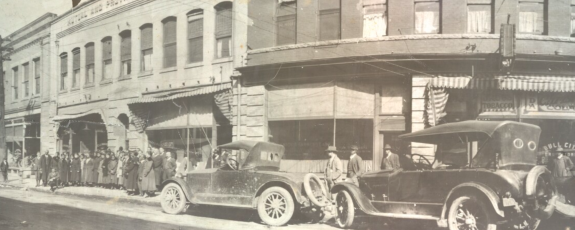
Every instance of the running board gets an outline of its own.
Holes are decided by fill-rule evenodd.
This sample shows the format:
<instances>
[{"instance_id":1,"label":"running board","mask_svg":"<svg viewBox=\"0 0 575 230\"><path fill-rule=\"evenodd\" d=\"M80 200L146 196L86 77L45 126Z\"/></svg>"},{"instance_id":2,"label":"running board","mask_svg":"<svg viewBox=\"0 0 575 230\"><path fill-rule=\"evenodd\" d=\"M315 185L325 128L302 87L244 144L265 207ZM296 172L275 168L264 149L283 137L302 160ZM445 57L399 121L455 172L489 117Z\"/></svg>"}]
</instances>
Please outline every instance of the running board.
<instances>
[{"instance_id":1,"label":"running board","mask_svg":"<svg viewBox=\"0 0 575 230\"><path fill-rule=\"evenodd\" d=\"M383 217L395 218L406 219L410 219L429 220L438 220L441 218L437 217L428 215L406 214L402 214L388 213L366 213L369 215Z\"/></svg>"}]
</instances>

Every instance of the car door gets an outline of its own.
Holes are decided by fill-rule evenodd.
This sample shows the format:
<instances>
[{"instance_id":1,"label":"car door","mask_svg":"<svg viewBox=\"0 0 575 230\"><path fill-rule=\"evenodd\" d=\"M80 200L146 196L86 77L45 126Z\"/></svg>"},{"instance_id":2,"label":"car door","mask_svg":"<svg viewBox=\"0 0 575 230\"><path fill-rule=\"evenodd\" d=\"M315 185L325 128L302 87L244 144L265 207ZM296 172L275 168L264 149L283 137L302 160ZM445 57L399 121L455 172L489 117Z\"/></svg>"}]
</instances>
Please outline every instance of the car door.
<instances>
[{"instance_id":1,"label":"car door","mask_svg":"<svg viewBox=\"0 0 575 230\"><path fill-rule=\"evenodd\" d=\"M248 170L235 170L227 168L221 168L212 174L211 183L211 197L212 203L229 206L246 207L251 207L251 203L253 195L251 192L251 178L253 173Z\"/></svg>"}]
</instances>

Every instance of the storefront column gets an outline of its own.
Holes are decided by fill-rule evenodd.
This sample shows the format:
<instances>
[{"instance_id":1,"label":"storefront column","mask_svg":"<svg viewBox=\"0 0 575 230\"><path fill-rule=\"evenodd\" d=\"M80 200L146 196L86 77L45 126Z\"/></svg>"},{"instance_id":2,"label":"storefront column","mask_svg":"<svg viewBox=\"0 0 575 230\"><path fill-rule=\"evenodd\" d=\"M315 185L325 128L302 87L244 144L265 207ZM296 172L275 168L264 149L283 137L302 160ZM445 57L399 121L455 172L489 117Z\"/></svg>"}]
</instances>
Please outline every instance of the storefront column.
<instances>
[{"instance_id":1,"label":"storefront column","mask_svg":"<svg viewBox=\"0 0 575 230\"><path fill-rule=\"evenodd\" d=\"M265 86L259 85L261 86L252 86L246 88L247 93L243 102L247 110L245 115L243 115L245 118L245 123L241 124L246 126L246 135L248 139L254 140L265 141L269 140L267 133L267 126L265 110L265 95L266 91Z\"/></svg>"},{"instance_id":2,"label":"storefront column","mask_svg":"<svg viewBox=\"0 0 575 230\"><path fill-rule=\"evenodd\" d=\"M425 89L431 78L430 76L423 76L412 76L412 100L411 107L412 105L411 124L411 132L422 130L425 128L424 120L423 118L425 109ZM412 143L411 148L411 152L424 155L433 156L434 154L434 146L432 145L420 143Z\"/></svg>"}]
</instances>

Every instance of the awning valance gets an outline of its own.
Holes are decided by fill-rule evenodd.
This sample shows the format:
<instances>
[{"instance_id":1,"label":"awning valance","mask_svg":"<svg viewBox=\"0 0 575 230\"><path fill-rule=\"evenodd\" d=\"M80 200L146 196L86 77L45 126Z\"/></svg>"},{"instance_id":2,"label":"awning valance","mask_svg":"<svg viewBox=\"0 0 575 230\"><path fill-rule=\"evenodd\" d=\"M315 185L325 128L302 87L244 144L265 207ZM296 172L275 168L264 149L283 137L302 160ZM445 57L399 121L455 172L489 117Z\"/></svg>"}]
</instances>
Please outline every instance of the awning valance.
<instances>
[{"instance_id":1,"label":"awning valance","mask_svg":"<svg viewBox=\"0 0 575 230\"><path fill-rule=\"evenodd\" d=\"M499 80L495 78L491 77L478 76L474 77L468 76L458 76L450 77L448 76L446 77L441 76L439 77L432 78L430 83L432 88L437 88L460 89L496 89L498 85Z\"/></svg>"},{"instance_id":2,"label":"awning valance","mask_svg":"<svg viewBox=\"0 0 575 230\"><path fill-rule=\"evenodd\" d=\"M79 118L93 114L99 114L103 122L107 120L104 112L108 102L107 100L102 100L100 101L63 107L59 107L57 115L52 118L53 121L60 122L66 120L74 120L74 119L78 120Z\"/></svg>"},{"instance_id":3,"label":"awning valance","mask_svg":"<svg viewBox=\"0 0 575 230\"><path fill-rule=\"evenodd\" d=\"M223 90L231 89L231 83L227 82L227 83L216 84L212 85L199 87L185 90L186 91L179 91L162 94L161 95L149 96L131 100L128 104L149 103L159 102L171 100L181 98L201 95L213 93L216 93Z\"/></svg>"},{"instance_id":4,"label":"awning valance","mask_svg":"<svg viewBox=\"0 0 575 230\"><path fill-rule=\"evenodd\" d=\"M505 76L499 84L499 89L504 90L536 91L537 92L575 92L575 77L559 76L545 76L527 75L525 76Z\"/></svg>"},{"instance_id":5,"label":"awning valance","mask_svg":"<svg viewBox=\"0 0 575 230\"><path fill-rule=\"evenodd\" d=\"M52 119L55 121L69 120L76 119L89 115L93 114L97 114L102 115L104 114L102 110L103 109L92 109L90 110L78 113L72 114L65 114L57 115ZM103 115L102 118L104 117Z\"/></svg>"}]
</instances>

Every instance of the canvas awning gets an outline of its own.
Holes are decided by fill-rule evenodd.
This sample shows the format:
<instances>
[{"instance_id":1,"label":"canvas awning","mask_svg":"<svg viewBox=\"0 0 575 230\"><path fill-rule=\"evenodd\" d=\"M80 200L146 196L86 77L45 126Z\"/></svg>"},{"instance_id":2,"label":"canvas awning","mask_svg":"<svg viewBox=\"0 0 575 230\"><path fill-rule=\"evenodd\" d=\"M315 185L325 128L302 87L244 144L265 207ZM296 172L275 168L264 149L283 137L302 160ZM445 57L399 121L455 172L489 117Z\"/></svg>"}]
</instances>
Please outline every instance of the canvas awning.
<instances>
[{"instance_id":1,"label":"canvas awning","mask_svg":"<svg viewBox=\"0 0 575 230\"><path fill-rule=\"evenodd\" d=\"M430 84L432 88L462 89L496 89L500 80L493 77L477 76L473 77L465 75L459 75L457 76L444 76L436 77L431 79Z\"/></svg>"},{"instance_id":2,"label":"canvas awning","mask_svg":"<svg viewBox=\"0 0 575 230\"><path fill-rule=\"evenodd\" d=\"M53 121L60 122L66 120L77 120L81 118L92 114L96 114L100 115L103 122L106 122L106 117L104 111L105 107L107 104L107 99L102 101L96 102L86 104L76 105L66 107L58 108L58 114L52 118Z\"/></svg>"},{"instance_id":3,"label":"canvas awning","mask_svg":"<svg viewBox=\"0 0 575 230\"><path fill-rule=\"evenodd\" d=\"M184 91L178 91L161 94L159 95L147 96L140 98L131 100L128 104L149 103L159 102L171 100L181 98L201 95L219 92L227 89L231 89L231 83L227 82L229 83L224 83L211 85L188 89Z\"/></svg>"},{"instance_id":4,"label":"canvas awning","mask_svg":"<svg viewBox=\"0 0 575 230\"><path fill-rule=\"evenodd\" d=\"M575 77L571 76L560 76L538 75L514 75L510 76L505 76L499 84L499 89L504 90L536 91L537 92L575 92Z\"/></svg>"}]
</instances>

